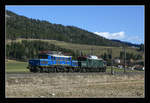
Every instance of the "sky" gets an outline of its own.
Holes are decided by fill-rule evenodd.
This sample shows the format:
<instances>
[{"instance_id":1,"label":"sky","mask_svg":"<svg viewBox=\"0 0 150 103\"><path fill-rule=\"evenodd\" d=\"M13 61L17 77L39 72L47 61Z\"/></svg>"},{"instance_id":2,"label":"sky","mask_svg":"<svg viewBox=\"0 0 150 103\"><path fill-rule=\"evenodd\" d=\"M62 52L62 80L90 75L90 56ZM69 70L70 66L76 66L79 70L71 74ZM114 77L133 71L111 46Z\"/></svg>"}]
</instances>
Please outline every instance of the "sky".
<instances>
[{"instance_id":1,"label":"sky","mask_svg":"<svg viewBox=\"0 0 150 103\"><path fill-rule=\"evenodd\" d=\"M41 6L31 6L22 6L16 5L18 6L12 5L8 5L10 6L6 6L6 10L9 10L21 15L34 19L45 20L55 24L61 24L66 26L70 25L71 26L75 26L84 29L88 31L104 37L108 39L115 39L129 42L133 43L138 44L144 43L144 16L144 5L120 5L122 6L116 5L94 5L86 6L78 5L74 6L60 5L51 6L53 5Z\"/></svg>"}]
</instances>

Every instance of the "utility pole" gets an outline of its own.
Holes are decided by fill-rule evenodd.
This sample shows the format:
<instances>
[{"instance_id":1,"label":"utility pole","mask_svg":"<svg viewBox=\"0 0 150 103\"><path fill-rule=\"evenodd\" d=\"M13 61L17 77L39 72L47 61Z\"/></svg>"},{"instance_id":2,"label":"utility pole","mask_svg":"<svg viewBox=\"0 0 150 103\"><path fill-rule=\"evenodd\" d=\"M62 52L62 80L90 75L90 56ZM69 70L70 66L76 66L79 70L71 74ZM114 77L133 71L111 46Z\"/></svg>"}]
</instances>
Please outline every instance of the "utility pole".
<instances>
[{"instance_id":1,"label":"utility pole","mask_svg":"<svg viewBox=\"0 0 150 103\"><path fill-rule=\"evenodd\" d=\"M30 19L30 34L31 32L30 37L31 39L32 37L32 19Z\"/></svg>"},{"instance_id":2,"label":"utility pole","mask_svg":"<svg viewBox=\"0 0 150 103\"><path fill-rule=\"evenodd\" d=\"M40 20L38 20L38 25L39 23L38 28L38 34L40 38Z\"/></svg>"},{"instance_id":3,"label":"utility pole","mask_svg":"<svg viewBox=\"0 0 150 103\"><path fill-rule=\"evenodd\" d=\"M27 21L25 20L26 32L25 30L26 34L25 32L25 37L27 40Z\"/></svg>"},{"instance_id":4,"label":"utility pole","mask_svg":"<svg viewBox=\"0 0 150 103\"><path fill-rule=\"evenodd\" d=\"M113 67L112 68L113 63L112 52L112 48L110 49L111 59L111 74L113 75L114 74Z\"/></svg>"},{"instance_id":5,"label":"utility pole","mask_svg":"<svg viewBox=\"0 0 150 103\"><path fill-rule=\"evenodd\" d=\"M91 55L93 55L93 48L91 48Z\"/></svg>"},{"instance_id":6,"label":"utility pole","mask_svg":"<svg viewBox=\"0 0 150 103\"><path fill-rule=\"evenodd\" d=\"M124 73L126 73L126 54L125 43L123 49L124 47L123 51L124 49Z\"/></svg>"}]
</instances>

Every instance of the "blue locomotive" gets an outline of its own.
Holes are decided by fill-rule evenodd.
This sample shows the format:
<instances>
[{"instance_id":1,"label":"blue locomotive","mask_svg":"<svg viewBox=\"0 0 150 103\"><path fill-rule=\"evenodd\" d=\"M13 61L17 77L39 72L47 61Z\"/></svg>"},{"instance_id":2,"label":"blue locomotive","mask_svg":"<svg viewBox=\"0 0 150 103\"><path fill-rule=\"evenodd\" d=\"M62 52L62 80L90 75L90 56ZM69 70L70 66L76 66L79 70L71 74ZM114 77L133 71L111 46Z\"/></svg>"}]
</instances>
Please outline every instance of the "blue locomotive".
<instances>
[{"instance_id":1,"label":"blue locomotive","mask_svg":"<svg viewBox=\"0 0 150 103\"><path fill-rule=\"evenodd\" d=\"M91 72L94 71L105 72L106 70L106 66L103 60L101 59L95 58L89 57L91 56L85 57L87 56L82 56L78 57L78 60L72 60L72 56L66 56L61 54L47 53L42 53L44 54L39 54L38 59L33 59L29 60L29 63L27 68L31 71L29 72L89 72L87 71Z\"/></svg>"}]
</instances>

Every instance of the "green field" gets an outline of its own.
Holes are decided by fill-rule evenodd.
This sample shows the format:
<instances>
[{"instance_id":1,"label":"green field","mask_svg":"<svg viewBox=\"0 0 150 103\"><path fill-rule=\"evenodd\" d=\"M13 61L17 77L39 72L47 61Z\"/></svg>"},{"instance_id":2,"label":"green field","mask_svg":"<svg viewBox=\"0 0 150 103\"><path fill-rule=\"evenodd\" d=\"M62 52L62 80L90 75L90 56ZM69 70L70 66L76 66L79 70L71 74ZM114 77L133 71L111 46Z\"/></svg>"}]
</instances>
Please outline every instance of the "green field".
<instances>
[{"instance_id":1,"label":"green field","mask_svg":"<svg viewBox=\"0 0 150 103\"><path fill-rule=\"evenodd\" d=\"M12 60L8 60L8 62L5 62L6 72L29 72L28 68L27 70L27 64L28 66L27 62L23 62Z\"/></svg>"}]
</instances>

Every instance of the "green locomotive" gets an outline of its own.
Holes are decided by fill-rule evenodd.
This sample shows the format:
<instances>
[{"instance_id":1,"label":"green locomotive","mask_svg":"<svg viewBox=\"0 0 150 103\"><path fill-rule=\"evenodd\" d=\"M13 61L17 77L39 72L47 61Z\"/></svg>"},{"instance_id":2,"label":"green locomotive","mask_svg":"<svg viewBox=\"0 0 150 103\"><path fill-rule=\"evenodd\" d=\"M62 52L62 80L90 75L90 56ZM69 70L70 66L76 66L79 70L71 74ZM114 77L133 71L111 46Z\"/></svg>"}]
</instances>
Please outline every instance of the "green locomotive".
<instances>
[{"instance_id":1,"label":"green locomotive","mask_svg":"<svg viewBox=\"0 0 150 103\"><path fill-rule=\"evenodd\" d=\"M81 69L81 71L86 72L106 72L106 62L104 60L100 59L95 56L91 56L85 57L87 56L80 56L82 57L78 57L78 65Z\"/></svg>"}]
</instances>

